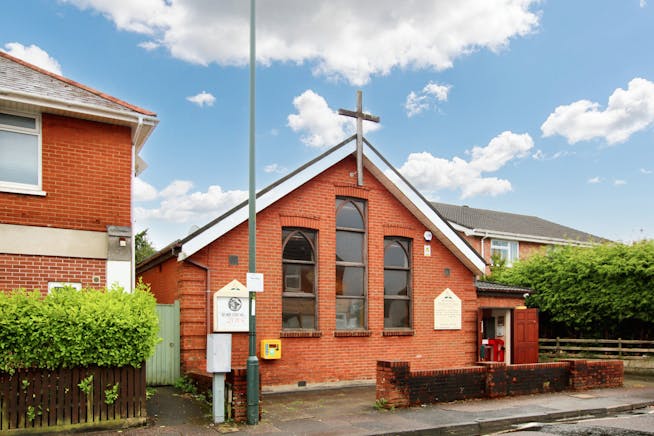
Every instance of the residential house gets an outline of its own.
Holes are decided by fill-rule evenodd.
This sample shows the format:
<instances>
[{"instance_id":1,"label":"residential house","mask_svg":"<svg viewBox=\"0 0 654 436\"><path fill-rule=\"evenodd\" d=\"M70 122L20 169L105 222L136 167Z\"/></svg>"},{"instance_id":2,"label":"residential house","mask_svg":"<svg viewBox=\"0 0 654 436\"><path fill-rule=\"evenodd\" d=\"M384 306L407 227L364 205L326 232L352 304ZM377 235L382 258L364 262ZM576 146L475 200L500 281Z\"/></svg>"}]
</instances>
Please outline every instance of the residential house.
<instances>
[{"instance_id":1,"label":"residential house","mask_svg":"<svg viewBox=\"0 0 654 436\"><path fill-rule=\"evenodd\" d=\"M18 288L39 289L44 293L50 289L68 284L75 287L104 287L116 283L129 290L133 287L132 208L131 203L133 176L145 167L138 154L158 122L156 114L30 64L0 51L0 289L6 290Z\"/></svg>"},{"instance_id":2,"label":"residential house","mask_svg":"<svg viewBox=\"0 0 654 436\"><path fill-rule=\"evenodd\" d=\"M431 202L432 205L445 220L478 252L488 265L492 265L492 258L495 256L504 260L509 267L517 260L527 258L531 254L547 246L560 245L588 246L608 241L597 236L533 216L516 214L441 203Z\"/></svg>"},{"instance_id":3,"label":"residential house","mask_svg":"<svg viewBox=\"0 0 654 436\"><path fill-rule=\"evenodd\" d=\"M486 264L480 256L365 139L358 163L354 136L259 192L256 199L257 271L264 276L263 292L256 295L256 331L258 342L261 378L265 387L374 380L376 360L395 359L409 361L413 370L467 366L477 362L483 338L480 331L482 317L500 316L506 348L502 361L533 363L538 356L524 354L512 336L514 321L533 310L524 308L524 290L477 291L476 277L484 273ZM151 287L159 303L180 302L181 362L183 372L206 372L207 335L222 329L216 319L228 315L231 323L244 309L247 318L247 301L231 300L236 280L244 285L248 268L248 205L246 201L182 239L176 241L137 266L137 272ZM247 322L244 329L231 333L231 367L244 367L248 356ZM266 343L281 348L281 357L268 359ZM229 304L221 308L214 301L228 287ZM359 163L363 169L362 184L357 180Z\"/></svg>"}]
</instances>

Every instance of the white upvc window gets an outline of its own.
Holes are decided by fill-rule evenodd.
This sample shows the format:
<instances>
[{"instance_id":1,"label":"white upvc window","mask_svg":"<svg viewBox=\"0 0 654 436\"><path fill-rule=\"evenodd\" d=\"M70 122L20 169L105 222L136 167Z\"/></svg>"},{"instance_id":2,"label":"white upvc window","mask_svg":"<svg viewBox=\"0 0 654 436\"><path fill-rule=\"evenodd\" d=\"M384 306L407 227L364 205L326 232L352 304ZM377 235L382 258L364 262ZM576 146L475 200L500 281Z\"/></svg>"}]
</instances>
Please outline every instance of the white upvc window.
<instances>
[{"instance_id":1,"label":"white upvc window","mask_svg":"<svg viewBox=\"0 0 654 436\"><path fill-rule=\"evenodd\" d=\"M41 195L45 195L42 190L41 119L39 115L13 113L0 111L0 191Z\"/></svg>"},{"instance_id":2,"label":"white upvc window","mask_svg":"<svg viewBox=\"0 0 654 436\"><path fill-rule=\"evenodd\" d=\"M519 246L517 241L502 240L496 239L491 239L491 259L498 256L502 259L506 261L506 266L512 266L514 262L518 260L519 256Z\"/></svg>"},{"instance_id":3,"label":"white upvc window","mask_svg":"<svg viewBox=\"0 0 654 436\"><path fill-rule=\"evenodd\" d=\"M83 288L82 287L81 283L73 282L48 282L48 293L49 293L66 288L72 288L79 291Z\"/></svg>"}]
</instances>

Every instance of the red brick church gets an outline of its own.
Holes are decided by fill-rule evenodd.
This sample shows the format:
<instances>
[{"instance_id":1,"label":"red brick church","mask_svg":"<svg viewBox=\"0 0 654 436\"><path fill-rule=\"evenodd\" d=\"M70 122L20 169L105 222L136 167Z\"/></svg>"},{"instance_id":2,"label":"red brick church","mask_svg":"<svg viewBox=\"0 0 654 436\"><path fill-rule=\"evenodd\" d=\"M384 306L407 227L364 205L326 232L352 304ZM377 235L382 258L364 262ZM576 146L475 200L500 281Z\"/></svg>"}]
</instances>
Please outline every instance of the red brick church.
<instances>
[{"instance_id":1,"label":"red brick church","mask_svg":"<svg viewBox=\"0 0 654 436\"><path fill-rule=\"evenodd\" d=\"M257 340L280 340L282 348L281 358L268 360L259 355L262 386L267 386L374 380L377 360L408 360L413 370L467 366L480 359L480 345L489 332L504 340L503 361L535 361L532 344L522 342L536 321L517 321L523 323L514 327L519 314L533 311L524 308L524 290L495 286L478 286L477 278L485 272L486 263L468 243L443 219L430 203L397 172L364 138L361 156L362 180L358 180L355 135L258 193L257 198L257 272L264 274L264 292L256 295ZM139 265L137 272L151 287L159 303L181 302L181 363L183 372L206 372L206 336L213 331L213 294L235 279L246 284L248 249L248 206L246 201L181 240L176 241ZM248 332L232 334L232 367L244 367L248 356Z\"/></svg>"}]
</instances>

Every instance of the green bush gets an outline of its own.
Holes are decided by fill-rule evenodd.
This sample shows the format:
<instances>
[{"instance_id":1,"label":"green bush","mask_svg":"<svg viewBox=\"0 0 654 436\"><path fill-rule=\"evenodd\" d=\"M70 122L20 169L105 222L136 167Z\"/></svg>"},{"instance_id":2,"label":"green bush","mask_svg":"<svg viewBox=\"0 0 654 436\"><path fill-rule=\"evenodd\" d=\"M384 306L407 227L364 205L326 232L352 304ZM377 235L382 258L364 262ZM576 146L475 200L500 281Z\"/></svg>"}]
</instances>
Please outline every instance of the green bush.
<instances>
[{"instance_id":1,"label":"green bush","mask_svg":"<svg viewBox=\"0 0 654 436\"><path fill-rule=\"evenodd\" d=\"M146 285L139 283L133 293L126 293L119 287L103 290L86 289L79 291L69 288L54 291L43 298L39 291L28 292L21 290L0 293L0 371L13 373L18 368L56 368L94 365L103 366L140 366L153 352L158 339L158 320L155 309L156 302Z\"/></svg>"}]
</instances>

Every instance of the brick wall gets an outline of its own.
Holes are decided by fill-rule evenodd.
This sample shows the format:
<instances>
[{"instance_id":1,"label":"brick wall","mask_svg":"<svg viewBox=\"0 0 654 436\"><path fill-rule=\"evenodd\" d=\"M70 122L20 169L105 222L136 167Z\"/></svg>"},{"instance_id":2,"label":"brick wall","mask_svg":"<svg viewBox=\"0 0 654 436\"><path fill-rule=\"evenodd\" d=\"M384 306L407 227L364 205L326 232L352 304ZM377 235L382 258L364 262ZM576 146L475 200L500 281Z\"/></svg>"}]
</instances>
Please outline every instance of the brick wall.
<instances>
[{"instance_id":1,"label":"brick wall","mask_svg":"<svg viewBox=\"0 0 654 436\"><path fill-rule=\"evenodd\" d=\"M0 223L105 232L108 225L131 226L131 162L132 156L131 135L129 127L111 125L44 113L42 117L42 190L46 192L45 196L38 196L0 192ZM106 260L61 257L0 254L0 289L6 290L20 287L28 289L39 288L46 293L48 281L80 283L84 286L99 286L91 281L93 276L100 277L100 287L106 283Z\"/></svg>"},{"instance_id":2,"label":"brick wall","mask_svg":"<svg viewBox=\"0 0 654 436\"><path fill-rule=\"evenodd\" d=\"M409 404L423 404L433 402L444 402L476 398L481 389L483 391L485 380L485 373L483 368L472 368L468 369L456 368L449 369L426 371L418 371L411 373L409 384Z\"/></svg>"},{"instance_id":3,"label":"brick wall","mask_svg":"<svg viewBox=\"0 0 654 436\"><path fill-rule=\"evenodd\" d=\"M526 259L546 246L546 244L522 241L518 241L519 249L519 259ZM500 238L488 238L483 241L484 245L484 258L489 265L491 262L491 239L502 239ZM475 236L465 237L471 244L481 255L481 238Z\"/></svg>"},{"instance_id":4,"label":"brick wall","mask_svg":"<svg viewBox=\"0 0 654 436\"><path fill-rule=\"evenodd\" d=\"M622 361L614 360L589 361L584 360L565 360L558 362L520 365L507 365L503 363L492 363L480 362L479 366L451 369L443 369L428 371L410 371L409 361L377 361L376 397L379 401L384 400L387 407L403 407L473 398L493 398L509 396L562 391L569 389L576 390L617 387L622 386L624 377Z\"/></svg>"},{"instance_id":5,"label":"brick wall","mask_svg":"<svg viewBox=\"0 0 654 436\"><path fill-rule=\"evenodd\" d=\"M586 389L605 387L617 387L622 386L624 379L624 369L622 361L612 361L608 362L604 361L587 361L588 365L588 377L584 386Z\"/></svg>"},{"instance_id":6,"label":"brick wall","mask_svg":"<svg viewBox=\"0 0 654 436\"><path fill-rule=\"evenodd\" d=\"M624 370L622 361L595 361L579 359L566 359L561 361L567 362L570 366L571 378L571 386L575 389L588 389L602 387L615 387L622 386L623 380Z\"/></svg>"},{"instance_id":7,"label":"brick wall","mask_svg":"<svg viewBox=\"0 0 654 436\"><path fill-rule=\"evenodd\" d=\"M172 304L179 298L178 291L178 269L183 268L184 265L176 260L176 258L172 258L138 275L137 278L142 278L144 282L150 284L153 290L156 290L157 302L161 304Z\"/></svg>"},{"instance_id":8,"label":"brick wall","mask_svg":"<svg viewBox=\"0 0 654 436\"><path fill-rule=\"evenodd\" d=\"M131 165L132 153L130 128L47 114L42 114L42 188L46 193L46 197L0 192L0 223L98 231L106 231L106 225L131 226Z\"/></svg>"},{"instance_id":9,"label":"brick wall","mask_svg":"<svg viewBox=\"0 0 654 436\"><path fill-rule=\"evenodd\" d=\"M562 391L569 388L570 380L570 365L564 362L509 365L502 363L489 363L483 362L479 364L486 368L486 386L485 393L489 398L508 396Z\"/></svg>"},{"instance_id":10,"label":"brick wall","mask_svg":"<svg viewBox=\"0 0 654 436\"><path fill-rule=\"evenodd\" d=\"M47 294L47 288L48 282L70 282L81 283L83 287L98 287L91 279L95 276L100 278L99 283L103 286L106 281L105 271L106 267L106 261L102 259L91 259L43 256L0 254L0 291L5 291L20 288L29 290L40 289L43 294Z\"/></svg>"},{"instance_id":11,"label":"brick wall","mask_svg":"<svg viewBox=\"0 0 654 436\"><path fill-rule=\"evenodd\" d=\"M353 158L348 157L257 214L257 271L265 275L265 291L257 296L257 340L282 338L282 359L272 361L260 360L262 381L266 385L278 385L349 380L374 380L376 361L390 357L410 361L413 368L458 367L473 364L477 358L477 301L473 274L438 240L431 241L431 258L423 255L425 226L368 172L364 174L365 187L357 187L355 178L350 176L357 164ZM347 195L367 200L368 216L368 331L362 336L335 334L335 197ZM282 331L282 262L281 258L282 226L301 225L318 230L317 275L318 331L291 336ZM390 332L384 332L383 250L385 236L404 236L412 239L413 289L412 314L413 330L402 336L390 336ZM185 371L205 371L206 343L205 305L206 273L201 269L182 262L183 266L175 271L182 321L182 366ZM210 289L214 292L234 279L246 283L248 251L247 223L243 223L190 257L192 260L211 267ZM434 331L433 299L449 287L462 301L462 330ZM161 303L169 297L170 289L159 284L171 282L163 276L171 269L155 267L142 274ZM245 365L248 353L248 333L234 333L232 339L232 367ZM229 255L238 255L238 265L229 265Z\"/></svg>"}]
</instances>

